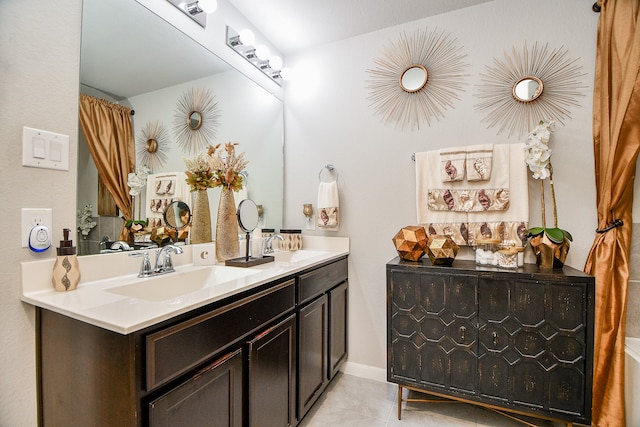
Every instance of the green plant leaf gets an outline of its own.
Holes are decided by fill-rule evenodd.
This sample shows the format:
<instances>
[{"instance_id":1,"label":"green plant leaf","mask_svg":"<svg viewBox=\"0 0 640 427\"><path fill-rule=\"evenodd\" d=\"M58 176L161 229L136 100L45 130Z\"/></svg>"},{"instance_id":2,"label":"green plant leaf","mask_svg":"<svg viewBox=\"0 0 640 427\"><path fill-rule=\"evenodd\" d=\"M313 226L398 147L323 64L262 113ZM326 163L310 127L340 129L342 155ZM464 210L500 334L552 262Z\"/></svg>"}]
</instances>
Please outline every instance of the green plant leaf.
<instances>
[{"instance_id":1,"label":"green plant leaf","mask_svg":"<svg viewBox=\"0 0 640 427\"><path fill-rule=\"evenodd\" d=\"M568 241L573 241L573 237L572 236L568 231L564 230L562 230L563 233L566 239L570 240Z\"/></svg>"},{"instance_id":2,"label":"green plant leaf","mask_svg":"<svg viewBox=\"0 0 640 427\"><path fill-rule=\"evenodd\" d=\"M541 234L545 231L545 228L541 227L533 227L527 230L527 237L533 237L537 236Z\"/></svg>"},{"instance_id":3,"label":"green plant leaf","mask_svg":"<svg viewBox=\"0 0 640 427\"><path fill-rule=\"evenodd\" d=\"M546 228L545 232L548 238L553 242L559 244L563 242L565 237L564 231L558 228Z\"/></svg>"}]
</instances>

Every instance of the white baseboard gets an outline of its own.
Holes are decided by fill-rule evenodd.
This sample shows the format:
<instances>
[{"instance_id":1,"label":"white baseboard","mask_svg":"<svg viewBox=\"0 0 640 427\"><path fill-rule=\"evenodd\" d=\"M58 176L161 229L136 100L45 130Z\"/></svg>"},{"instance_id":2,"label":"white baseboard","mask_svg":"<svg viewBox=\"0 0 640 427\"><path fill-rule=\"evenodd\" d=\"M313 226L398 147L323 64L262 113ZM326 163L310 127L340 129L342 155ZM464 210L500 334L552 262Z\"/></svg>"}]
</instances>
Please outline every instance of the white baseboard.
<instances>
[{"instance_id":1,"label":"white baseboard","mask_svg":"<svg viewBox=\"0 0 640 427\"><path fill-rule=\"evenodd\" d=\"M340 370L346 374L369 379L381 382L387 382L387 373L386 369L375 367L369 365L365 365L352 362L346 361Z\"/></svg>"}]
</instances>

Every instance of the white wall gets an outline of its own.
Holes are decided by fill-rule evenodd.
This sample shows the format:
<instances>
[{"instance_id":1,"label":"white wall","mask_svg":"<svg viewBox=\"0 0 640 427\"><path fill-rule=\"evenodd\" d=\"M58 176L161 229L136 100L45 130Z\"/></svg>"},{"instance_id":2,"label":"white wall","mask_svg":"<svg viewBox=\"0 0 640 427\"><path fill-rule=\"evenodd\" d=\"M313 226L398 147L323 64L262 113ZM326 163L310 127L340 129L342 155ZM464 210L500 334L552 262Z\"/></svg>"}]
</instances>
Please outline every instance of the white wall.
<instances>
[{"instance_id":1,"label":"white wall","mask_svg":"<svg viewBox=\"0 0 640 427\"><path fill-rule=\"evenodd\" d=\"M560 226L571 231L575 238L566 264L582 270L592 241L596 222L591 123L593 74L595 55L595 33L598 15L591 11L591 5L579 0L553 1L498 0L471 8L414 22L312 49L286 60L296 73L285 89L285 226L302 227L304 219L301 212L303 203L316 203L318 172L327 163L334 164L339 175L341 226L336 235L351 237L350 274L349 361L352 370L363 368L372 376L385 380L386 354L385 263L396 255L391 239L401 227L416 223L415 178L411 153L443 147L487 143L522 143L525 138L509 137L480 122L486 114L472 108L478 101L474 94L486 65L492 65L494 57L502 59L506 50L537 42L567 49L571 58L579 57L586 75L582 80L588 88L580 99L581 107L572 109L572 119L557 127L552 144ZM366 82L370 77L366 70L376 67L372 59L382 57L383 47L398 40L399 33L425 29L445 29L460 41L469 64L466 91L440 121L416 131L399 131L383 123L368 104ZM532 226L541 223L536 183L530 182L532 197L530 218Z\"/></svg>"},{"instance_id":2,"label":"white wall","mask_svg":"<svg viewBox=\"0 0 640 427\"><path fill-rule=\"evenodd\" d=\"M0 426L35 426L37 417L36 394L35 316L33 307L20 301L20 262L52 257L54 250L37 255L21 247L20 226L20 207L32 208L45 207L53 209L54 242L62 240L62 227L75 227L76 158L78 103L78 78L81 12L81 0L3 0L0 4L0 120L0 199L5 207L3 217L0 280ZM21 167L22 133L23 125L70 135L70 172Z\"/></svg>"}]
</instances>

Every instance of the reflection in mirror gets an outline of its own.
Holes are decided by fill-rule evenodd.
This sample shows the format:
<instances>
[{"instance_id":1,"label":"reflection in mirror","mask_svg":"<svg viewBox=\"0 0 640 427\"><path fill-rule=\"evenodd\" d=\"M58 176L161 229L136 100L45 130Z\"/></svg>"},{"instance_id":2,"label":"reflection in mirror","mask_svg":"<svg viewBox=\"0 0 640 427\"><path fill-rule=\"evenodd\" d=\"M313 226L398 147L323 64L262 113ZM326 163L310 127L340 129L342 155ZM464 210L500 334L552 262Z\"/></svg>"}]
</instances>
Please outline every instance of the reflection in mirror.
<instances>
[{"instance_id":1,"label":"reflection in mirror","mask_svg":"<svg viewBox=\"0 0 640 427\"><path fill-rule=\"evenodd\" d=\"M282 102L177 29L137 2L129 0L83 0L83 13L80 82L81 92L134 108L133 125L136 142L136 161L138 165L154 163L153 174L183 173L185 169L183 158L189 155L176 143L174 120L177 104L184 94L196 89L210 90L220 107L221 114L215 137L207 142L213 145L230 141L241 143L249 163L247 170L253 178L244 193L264 208L258 226L266 228L279 228L282 224L283 202L283 107ZM80 131L79 138L77 204L99 206L97 172ZM101 215L94 219L99 225L87 236L84 254L98 253L99 238L106 235L113 239L114 230L119 230L123 224L120 218ZM201 111L192 107L182 115L181 124L183 128L206 127ZM220 189L208 189L212 227L215 228ZM161 129L168 124L167 135L148 131L144 139L140 138L146 123L151 123ZM150 202L143 190L141 219L145 221ZM184 197L163 196L191 204L191 195L187 191ZM148 182L157 182L151 175Z\"/></svg>"},{"instance_id":2,"label":"reflection in mirror","mask_svg":"<svg viewBox=\"0 0 640 427\"><path fill-rule=\"evenodd\" d=\"M538 77L532 76L528 76L519 80L513 87L513 95L516 100L523 102L530 102L535 100L542 94L543 90L543 82Z\"/></svg>"},{"instance_id":3,"label":"reflection in mirror","mask_svg":"<svg viewBox=\"0 0 640 427\"><path fill-rule=\"evenodd\" d=\"M167 225L173 229L178 230L182 230L190 224L191 220L191 212L189 207L186 203L179 201L173 202L168 205L164 213L164 220Z\"/></svg>"},{"instance_id":4,"label":"reflection in mirror","mask_svg":"<svg viewBox=\"0 0 640 427\"><path fill-rule=\"evenodd\" d=\"M191 130L199 130L202 125L202 116L199 112L195 111L193 111L189 114L188 119L188 125Z\"/></svg>"},{"instance_id":5,"label":"reflection in mirror","mask_svg":"<svg viewBox=\"0 0 640 427\"><path fill-rule=\"evenodd\" d=\"M258 223L259 218L259 214L258 209L256 205L253 201L249 199L245 199L240 202L237 209L237 216L239 225L242 231L248 234L252 232L256 227Z\"/></svg>"},{"instance_id":6,"label":"reflection in mirror","mask_svg":"<svg viewBox=\"0 0 640 427\"><path fill-rule=\"evenodd\" d=\"M404 70L400 77L400 84L403 90L407 92L412 93L416 92L422 89L426 84L428 80L428 74L427 70L423 65L419 64L412 64Z\"/></svg>"}]
</instances>

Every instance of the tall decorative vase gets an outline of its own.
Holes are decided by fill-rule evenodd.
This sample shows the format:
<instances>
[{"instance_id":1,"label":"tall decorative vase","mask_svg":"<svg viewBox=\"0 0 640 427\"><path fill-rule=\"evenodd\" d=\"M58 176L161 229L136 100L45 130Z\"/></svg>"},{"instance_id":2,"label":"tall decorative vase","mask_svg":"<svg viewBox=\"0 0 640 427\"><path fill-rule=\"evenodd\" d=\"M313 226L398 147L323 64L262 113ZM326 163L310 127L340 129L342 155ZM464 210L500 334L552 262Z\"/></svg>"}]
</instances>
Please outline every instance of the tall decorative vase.
<instances>
[{"instance_id":1,"label":"tall decorative vase","mask_svg":"<svg viewBox=\"0 0 640 427\"><path fill-rule=\"evenodd\" d=\"M223 187L221 193L217 216L216 233L216 258L218 262L223 262L229 259L235 258L239 256L238 220L236 214L236 209L233 190Z\"/></svg>"},{"instance_id":2,"label":"tall decorative vase","mask_svg":"<svg viewBox=\"0 0 640 427\"><path fill-rule=\"evenodd\" d=\"M211 220L209 202L207 190L196 190L193 194L193 205L192 220L190 232L190 243L194 244L211 242L212 240Z\"/></svg>"}]
</instances>

